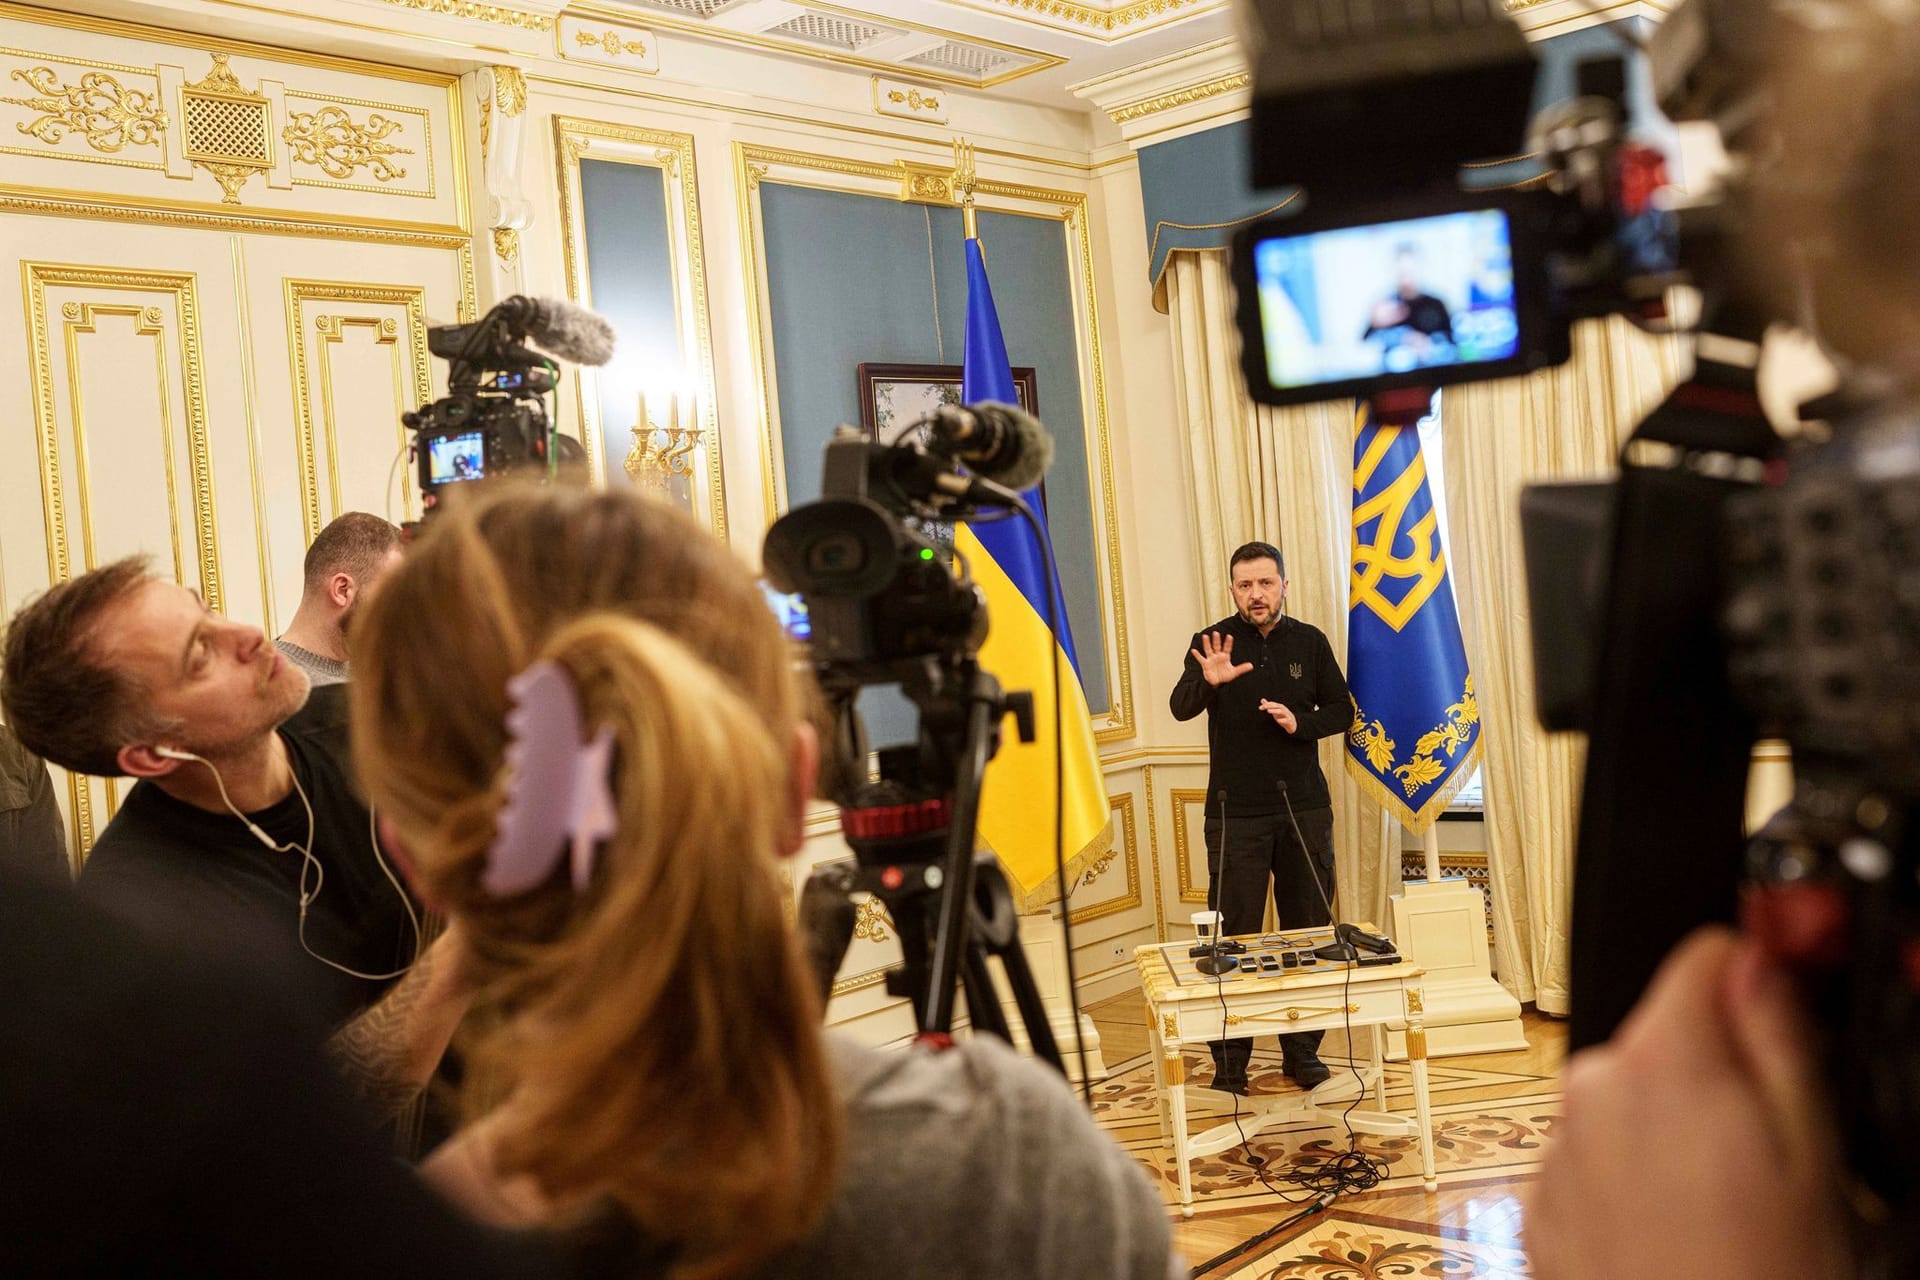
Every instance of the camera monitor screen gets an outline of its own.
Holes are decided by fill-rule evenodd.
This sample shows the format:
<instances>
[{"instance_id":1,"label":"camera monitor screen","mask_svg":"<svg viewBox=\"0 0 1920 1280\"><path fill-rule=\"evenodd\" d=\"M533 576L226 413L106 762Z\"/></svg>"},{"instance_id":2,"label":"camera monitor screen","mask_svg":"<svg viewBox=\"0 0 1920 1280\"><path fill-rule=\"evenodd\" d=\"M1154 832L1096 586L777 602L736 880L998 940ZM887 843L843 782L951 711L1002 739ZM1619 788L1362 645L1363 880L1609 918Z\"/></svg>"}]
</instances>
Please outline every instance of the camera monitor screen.
<instances>
[{"instance_id":1,"label":"camera monitor screen","mask_svg":"<svg viewBox=\"0 0 1920 1280\"><path fill-rule=\"evenodd\" d=\"M1293 387L1412 371L1425 367L1506 360L1519 350L1512 240L1507 213L1497 208L1258 240L1253 250L1269 380L1277 387Z\"/></svg>"},{"instance_id":2,"label":"camera monitor screen","mask_svg":"<svg viewBox=\"0 0 1920 1280\"><path fill-rule=\"evenodd\" d=\"M769 606L780 621L784 630L790 639L804 643L811 639L811 628L809 612L803 596L798 593L788 593L779 591L768 582L762 579L761 586Z\"/></svg>"},{"instance_id":3,"label":"camera monitor screen","mask_svg":"<svg viewBox=\"0 0 1920 1280\"><path fill-rule=\"evenodd\" d=\"M485 457L483 432L472 432L458 435L434 437L427 442L429 453L429 477L432 484L439 484L482 479L485 475Z\"/></svg>"},{"instance_id":4,"label":"camera monitor screen","mask_svg":"<svg viewBox=\"0 0 1920 1280\"><path fill-rule=\"evenodd\" d=\"M1545 292L1532 244L1539 210L1523 199L1462 196L1446 207L1412 205L1409 214L1340 223L1310 216L1270 220L1246 229L1238 244L1233 268L1240 295L1243 364L1254 399L1277 404L1303 403L1400 387L1446 384L1520 372L1566 358L1541 308Z\"/></svg>"}]
</instances>

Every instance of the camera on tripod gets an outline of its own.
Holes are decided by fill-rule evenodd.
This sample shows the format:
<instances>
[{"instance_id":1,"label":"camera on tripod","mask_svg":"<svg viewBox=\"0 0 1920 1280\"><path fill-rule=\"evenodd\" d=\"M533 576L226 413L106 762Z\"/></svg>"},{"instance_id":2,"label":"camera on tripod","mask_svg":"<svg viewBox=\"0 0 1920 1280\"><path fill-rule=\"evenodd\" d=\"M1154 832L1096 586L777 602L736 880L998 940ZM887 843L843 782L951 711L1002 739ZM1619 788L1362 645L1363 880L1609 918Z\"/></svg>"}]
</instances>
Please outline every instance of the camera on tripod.
<instances>
[{"instance_id":1,"label":"camera on tripod","mask_svg":"<svg viewBox=\"0 0 1920 1280\"><path fill-rule=\"evenodd\" d=\"M1825 6L1682 0L1644 43L1655 94L1671 120L1712 126L1730 159L1720 185L1683 196L1662 188L1662 164L1629 139L1619 60L1583 64L1575 98L1535 119L1524 143L1536 61L1509 13L1491 0L1456 6L1251 0L1253 182L1301 182L1313 205L1302 219L1269 218L1240 235L1234 264L1250 394L1273 404L1365 395L1385 423L1417 418L1437 385L1510 375L1566 359L1566 326L1579 317L1621 313L1647 329L1672 329L1661 294L1679 282L1698 290L1694 370L1631 434L1615 482L1532 486L1521 498L1540 716L1546 727L1588 732L1572 925L1572 1048L1609 1037L1676 941L1702 923L1736 918L1794 975L1821 1041L1815 1045L1861 1205L1878 1201L1877 1229L1862 1233L1883 1274L1913 1274L1920 1256L1920 965L1920 461L1919 260L1908 181L1920 72L1911 11L1846 0ZM1800 412L1822 427L1784 440L1760 408L1757 373L1763 335L1776 322L1809 329L1843 368L1841 390ZM1757 738L1782 737L1793 749L1794 802L1749 842L1743 832L1749 760ZM1542 160L1534 191L1472 190L1463 165L1500 158ZM1394 283L1355 298L1354 278Z\"/></svg>"},{"instance_id":2,"label":"camera on tripod","mask_svg":"<svg viewBox=\"0 0 1920 1280\"><path fill-rule=\"evenodd\" d=\"M560 371L553 357L525 345L537 341L561 357L585 364L603 364L612 357L613 329L598 315L564 302L515 296L506 299L473 324L429 328L429 353L449 362L447 395L402 416L402 423L415 434L413 445L423 509L430 516L450 487L477 484L510 475L556 478L563 466L580 467L586 458L578 442L557 432L544 399L558 387Z\"/></svg>"},{"instance_id":3,"label":"camera on tripod","mask_svg":"<svg viewBox=\"0 0 1920 1280\"><path fill-rule=\"evenodd\" d=\"M959 519L992 518L1025 508L1018 492L1037 483L1051 458L1051 442L1038 422L1015 407L991 404L942 407L894 446L871 443L855 428L842 427L826 447L821 500L794 509L769 528L762 554L771 587L804 599L812 664L835 719L829 775L855 865L817 868L802 895L803 928L827 986L851 939L854 917L847 895L868 892L884 902L900 939L903 966L888 975L888 992L912 1002L921 1038L938 1042L950 1036L957 987L964 987L974 1027L1012 1039L986 960L1000 958L1035 1054L1061 1067L1060 1055L1019 941L1012 893L995 859L975 854L975 826L983 776L1010 713L1024 742L1034 740L1032 696L1005 692L976 659L989 625L986 604L960 555L950 565L923 528ZM895 684L918 711L915 741L881 748L874 771L856 698L864 688Z\"/></svg>"}]
</instances>

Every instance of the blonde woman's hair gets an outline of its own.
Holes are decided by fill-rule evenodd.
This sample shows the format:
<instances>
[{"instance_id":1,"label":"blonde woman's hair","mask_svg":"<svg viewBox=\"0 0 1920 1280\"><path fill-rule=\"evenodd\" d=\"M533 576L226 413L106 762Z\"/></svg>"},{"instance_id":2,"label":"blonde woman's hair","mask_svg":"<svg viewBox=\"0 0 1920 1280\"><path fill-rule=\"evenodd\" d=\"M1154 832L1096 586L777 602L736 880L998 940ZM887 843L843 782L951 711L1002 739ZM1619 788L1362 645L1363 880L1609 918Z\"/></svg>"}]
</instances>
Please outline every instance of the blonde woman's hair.
<instances>
[{"instance_id":1,"label":"blonde woman's hair","mask_svg":"<svg viewBox=\"0 0 1920 1280\"><path fill-rule=\"evenodd\" d=\"M666 504L622 494L540 489L450 504L366 606L351 636L353 749L371 801L399 831L423 890L463 920L483 986L468 1070L502 1098L491 1156L499 1177L529 1176L561 1214L614 1202L647 1234L679 1248L679 1275L735 1276L803 1237L820 1219L834 1183L841 1123L821 1044L817 989L787 919L774 857L792 822L792 746L802 704L787 643L749 572L703 529ZM540 659L564 666L579 692L586 727L613 726L618 834L604 844L589 887L576 894L563 864L541 888L504 900L487 895L479 881L503 799L508 679Z\"/></svg>"}]
</instances>

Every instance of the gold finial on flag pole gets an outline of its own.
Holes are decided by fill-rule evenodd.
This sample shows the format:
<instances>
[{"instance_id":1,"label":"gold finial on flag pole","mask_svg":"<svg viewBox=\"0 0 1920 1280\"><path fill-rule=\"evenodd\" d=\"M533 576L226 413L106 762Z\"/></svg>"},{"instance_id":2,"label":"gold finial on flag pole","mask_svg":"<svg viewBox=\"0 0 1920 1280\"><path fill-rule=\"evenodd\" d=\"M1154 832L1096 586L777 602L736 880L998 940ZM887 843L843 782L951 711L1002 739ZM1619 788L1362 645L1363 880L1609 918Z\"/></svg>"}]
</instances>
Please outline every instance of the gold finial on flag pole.
<instances>
[{"instance_id":1,"label":"gold finial on flag pole","mask_svg":"<svg viewBox=\"0 0 1920 1280\"><path fill-rule=\"evenodd\" d=\"M954 189L962 210L965 237L978 240L977 216L974 199L974 187L977 179L974 144L957 137L954 141L955 166Z\"/></svg>"}]
</instances>

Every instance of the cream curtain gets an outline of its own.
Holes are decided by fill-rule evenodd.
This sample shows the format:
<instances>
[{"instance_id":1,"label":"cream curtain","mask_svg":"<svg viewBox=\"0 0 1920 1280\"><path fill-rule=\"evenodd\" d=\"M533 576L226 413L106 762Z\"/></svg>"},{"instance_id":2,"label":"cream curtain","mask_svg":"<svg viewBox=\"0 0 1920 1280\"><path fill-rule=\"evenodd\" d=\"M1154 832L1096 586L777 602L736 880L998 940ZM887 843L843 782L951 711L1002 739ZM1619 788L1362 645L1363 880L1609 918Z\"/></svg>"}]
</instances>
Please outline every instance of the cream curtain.
<instances>
[{"instance_id":1,"label":"cream curtain","mask_svg":"<svg viewBox=\"0 0 1920 1280\"><path fill-rule=\"evenodd\" d=\"M1215 611L1195 626L1231 611L1226 559L1239 544L1256 539L1276 542L1287 561L1290 612L1324 631L1337 656L1346 652L1352 450L1351 417L1342 405L1279 410L1255 406L1246 395L1238 364L1239 345L1224 251L1175 250L1165 275L1183 431L1189 443L1198 579ZM1380 807L1353 784L1343 764L1343 736L1324 740L1320 754L1333 799L1339 910L1347 919L1386 923L1390 895L1398 886L1398 828L1386 829Z\"/></svg>"},{"instance_id":2,"label":"cream curtain","mask_svg":"<svg viewBox=\"0 0 1920 1280\"><path fill-rule=\"evenodd\" d=\"M1556 1014L1568 1010L1568 936L1583 740L1541 731L1534 717L1529 619L1517 508L1520 488L1538 480L1597 477L1613 471L1620 441L1679 378L1682 362L1676 342L1646 337L1619 319L1582 326L1569 364L1530 377L1449 389L1442 404L1452 577L1483 717L1483 786L1500 981L1519 999ZM1351 422L1344 404L1275 411L1254 406L1244 393L1225 252L1188 250L1172 254L1163 281L1171 317L1178 391L1191 462L1199 577L1208 598L1228 607L1226 557L1238 543L1261 536L1275 539L1287 557L1293 610L1327 632L1337 654L1345 653L1351 504ZM1335 798L1337 854L1346 914L1382 922L1399 879L1398 832L1347 777L1340 738L1323 746L1323 761Z\"/></svg>"},{"instance_id":3,"label":"cream curtain","mask_svg":"<svg viewBox=\"0 0 1920 1280\"><path fill-rule=\"evenodd\" d=\"M1543 732L1535 719L1529 613L1518 513L1520 489L1536 481L1600 477L1614 471L1619 443L1679 378L1683 361L1675 341L1650 338L1616 317L1577 330L1572 361L1556 369L1523 378L1451 388L1444 394L1443 431L1453 576L1485 727L1482 774L1500 982L1518 998L1560 1015L1569 1008L1568 943L1584 737Z\"/></svg>"}]
</instances>

